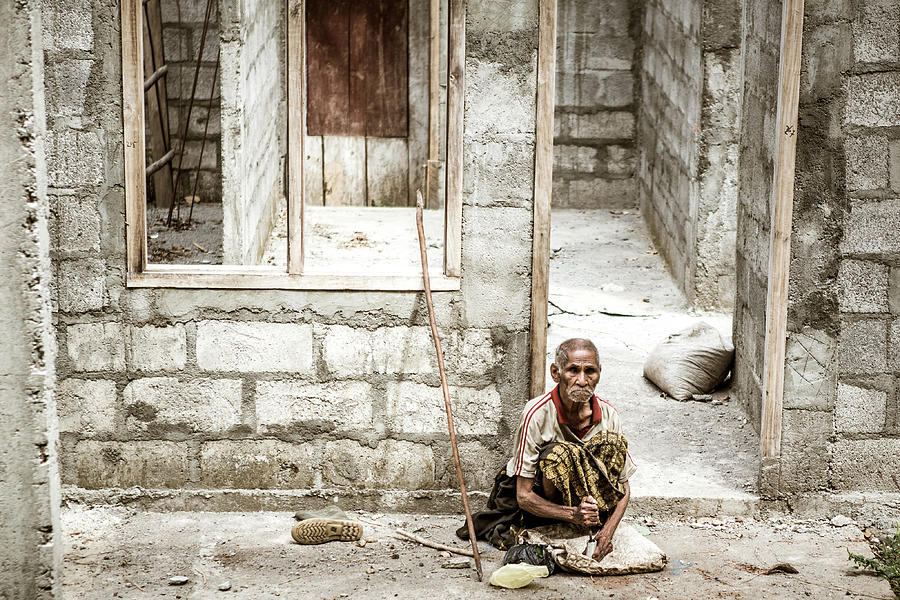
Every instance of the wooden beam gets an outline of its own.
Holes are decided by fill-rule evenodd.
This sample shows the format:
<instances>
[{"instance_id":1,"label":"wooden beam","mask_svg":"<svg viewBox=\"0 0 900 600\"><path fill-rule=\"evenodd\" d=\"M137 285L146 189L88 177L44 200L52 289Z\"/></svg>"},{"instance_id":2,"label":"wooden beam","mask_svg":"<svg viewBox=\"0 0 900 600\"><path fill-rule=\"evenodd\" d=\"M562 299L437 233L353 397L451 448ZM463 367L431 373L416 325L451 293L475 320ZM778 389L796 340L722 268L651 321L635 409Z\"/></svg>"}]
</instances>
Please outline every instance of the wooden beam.
<instances>
[{"instance_id":1,"label":"wooden beam","mask_svg":"<svg viewBox=\"0 0 900 600\"><path fill-rule=\"evenodd\" d=\"M145 269L147 256L145 211L146 199L144 114L142 5L139 0L123 0L121 6L123 109L124 170L126 205L126 262L128 275L137 274Z\"/></svg>"},{"instance_id":2,"label":"wooden beam","mask_svg":"<svg viewBox=\"0 0 900 600\"><path fill-rule=\"evenodd\" d=\"M429 21L430 25L429 40L429 82L428 105L428 155L426 164L425 199L425 207L429 209L437 208L438 195L437 178L439 165L440 125L440 0L429 0Z\"/></svg>"},{"instance_id":3,"label":"wooden beam","mask_svg":"<svg viewBox=\"0 0 900 600\"><path fill-rule=\"evenodd\" d=\"M760 439L762 459L775 458L781 455L782 416L789 288L790 244L795 169L795 156L798 118L804 0L785 0L783 5L776 124L776 142L774 168L767 299L763 405Z\"/></svg>"},{"instance_id":4,"label":"wooden beam","mask_svg":"<svg viewBox=\"0 0 900 600\"><path fill-rule=\"evenodd\" d=\"M288 234L287 243L288 249L287 266L288 274L302 274L304 257L302 231L304 199L303 167L304 147L304 140L306 132L306 109L305 90L306 86L305 43L305 27L304 4L301 0L288 0L287 56L287 88L288 104L287 117L288 139L288 220L287 224Z\"/></svg>"},{"instance_id":5,"label":"wooden beam","mask_svg":"<svg viewBox=\"0 0 900 600\"><path fill-rule=\"evenodd\" d=\"M545 385L548 315L551 199L552 193L553 133L555 98L555 84L557 0L540 0L540 6L536 117L533 243L532 256L531 331L531 373L530 396L535 397L543 394Z\"/></svg>"},{"instance_id":6,"label":"wooden beam","mask_svg":"<svg viewBox=\"0 0 900 600\"><path fill-rule=\"evenodd\" d=\"M463 163L464 110L465 100L465 33L466 4L465 0L449 0L448 75L446 196L444 254L444 271L447 276L455 277L460 275L462 254L461 243Z\"/></svg>"}]
</instances>

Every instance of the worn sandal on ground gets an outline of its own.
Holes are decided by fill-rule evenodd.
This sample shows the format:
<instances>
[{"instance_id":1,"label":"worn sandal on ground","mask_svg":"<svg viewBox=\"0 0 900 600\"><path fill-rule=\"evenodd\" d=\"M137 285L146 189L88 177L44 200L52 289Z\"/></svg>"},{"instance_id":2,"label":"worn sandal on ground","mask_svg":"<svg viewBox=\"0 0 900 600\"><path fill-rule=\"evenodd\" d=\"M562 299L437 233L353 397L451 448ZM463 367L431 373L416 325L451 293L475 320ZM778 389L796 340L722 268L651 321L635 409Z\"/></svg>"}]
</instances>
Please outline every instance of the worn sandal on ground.
<instances>
[{"instance_id":1,"label":"worn sandal on ground","mask_svg":"<svg viewBox=\"0 0 900 600\"><path fill-rule=\"evenodd\" d=\"M354 541L362 538L362 526L357 522L335 519L313 518L302 521L294 526L291 531L293 539L300 544L319 544L331 541Z\"/></svg>"}]
</instances>

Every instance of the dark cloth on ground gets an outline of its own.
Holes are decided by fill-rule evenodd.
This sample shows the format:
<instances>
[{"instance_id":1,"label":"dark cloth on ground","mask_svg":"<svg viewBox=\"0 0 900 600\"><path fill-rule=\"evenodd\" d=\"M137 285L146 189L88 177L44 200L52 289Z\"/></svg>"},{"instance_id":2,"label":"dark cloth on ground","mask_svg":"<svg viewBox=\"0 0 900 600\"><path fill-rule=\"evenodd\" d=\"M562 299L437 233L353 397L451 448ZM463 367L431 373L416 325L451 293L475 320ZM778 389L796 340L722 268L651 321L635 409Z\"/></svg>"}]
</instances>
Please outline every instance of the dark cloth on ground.
<instances>
[{"instance_id":1,"label":"dark cloth on ground","mask_svg":"<svg viewBox=\"0 0 900 600\"><path fill-rule=\"evenodd\" d=\"M602 522L607 518L616 504L624 495L624 486L618 479L627 458L627 440L620 434L605 429L583 444L564 441L548 443L540 449L538 469L534 482L534 491L543 497L543 477L547 477L563 496L563 503L568 506L578 505L584 496L591 495L597 500ZM518 533L525 529L551 524L556 520L536 516L521 509L518 504L516 489L516 476L507 476L505 467L497 475L487 503L487 510L473 514L473 524L477 538L488 542L503 551L515 545ZM456 532L459 538L468 539L467 527L464 523Z\"/></svg>"}]
</instances>

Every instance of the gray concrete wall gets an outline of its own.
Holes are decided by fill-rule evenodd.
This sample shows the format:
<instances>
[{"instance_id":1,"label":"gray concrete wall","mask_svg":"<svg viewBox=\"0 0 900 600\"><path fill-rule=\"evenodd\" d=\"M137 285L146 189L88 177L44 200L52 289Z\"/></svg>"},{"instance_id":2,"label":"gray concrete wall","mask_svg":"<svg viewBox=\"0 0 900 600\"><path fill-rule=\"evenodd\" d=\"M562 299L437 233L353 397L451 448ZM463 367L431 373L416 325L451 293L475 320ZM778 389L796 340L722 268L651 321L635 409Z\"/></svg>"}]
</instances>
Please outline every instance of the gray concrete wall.
<instances>
[{"instance_id":1,"label":"gray concrete wall","mask_svg":"<svg viewBox=\"0 0 900 600\"><path fill-rule=\"evenodd\" d=\"M900 412L897 395L900 348L900 313L898 277L900 205L900 67L900 1L890 0L831 5L808 4L805 17L800 115L793 223L788 347L791 351L786 377L783 451L780 477L781 491L805 491L818 488L897 492L895 477L900 470Z\"/></svg>"},{"instance_id":2,"label":"gray concrete wall","mask_svg":"<svg viewBox=\"0 0 900 600\"><path fill-rule=\"evenodd\" d=\"M200 53L202 32L205 16L206 2L202 0L161 0L161 12L163 23L163 38L165 58L170 70L166 77L171 137L171 147L179 151L184 137L185 151L182 172L178 179L179 200L194 193L194 180L198 177L197 194L203 202L219 202L222 196L220 92L221 72L217 82L213 81L219 42L219 2L214 0L202 55ZM185 125L191 95L198 56L201 60L190 118ZM201 148L204 139L206 144L201 155ZM176 156L174 167L179 163Z\"/></svg>"},{"instance_id":3,"label":"gray concrete wall","mask_svg":"<svg viewBox=\"0 0 900 600\"><path fill-rule=\"evenodd\" d=\"M734 375L736 393L754 427L759 430L762 405L762 388L764 364L770 225L770 206L772 193L775 144L774 137L777 97L777 76L772 75L778 71L781 22L781 3L758 0L745 0L742 48L742 115L740 137L739 201L737 214L736 279L733 336L736 353Z\"/></svg>"},{"instance_id":4,"label":"gray concrete wall","mask_svg":"<svg viewBox=\"0 0 900 600\"><path fill-rule=\"evenodd\" d=\"M740 119L740 36L736 25L740 22L740 4L735 0L700 0L685 2L648 0L644 9L641 39L642 62L640 67L641 93L638 127L639 152L638 189L641 210L655 242L678 283L694 306L706 309L730 309L734 301L734 252L736 232L738 135Z\"/></svg>"},{"instance_id":5,"label":"gray concrete wall","mask_svg":"<svg viewBox=\"0 0 900 600\"><path fill-rule=\"evenodd\" d=\"M554 145L553 206L575 208L627 208L637 206L635 131L636 94L634 73L637 29L640 3L633 0L614 0L599 2L588 0L561 0L558 4L556 99Z\"/></svg>"},{"instance_id":6,"label":"gray concrete wall","mask_svg":"<svg viewBox=\"0 0 900 600\"><path fill-rule=\"evenodd\" d=\"M0 529L0 598L46 599L58 597L61 553L59 510L60 493L57 457L56 403L53 396L55 347L50 309L49 212L45 155L45 113L42 26L39 3L34 2L0 3L0 44L5 50L0 56L0 156L0 277L0 332L0 439L0 511L3 515L3 525ZM54 41L60 53L67 54L79 24L68 21L65 11L51 13L44 24L49 33L62 34ZM60 69L79 71L79 65L64 64ZM72 103L57 98L64 107Z\"/></svg>"},{"instance_id":7,"label":"gray concrete wall","mask_svg":"<svg viewBox=\"0 0 900 600\"><path fill-rule=\"evenodd\" d=\"M71 494L136 486L158 490L131 494L157 506L207 508L296 506L295 493L340 498L343 505L362 504L415 508L439 498L458 506L449 490L456 486L426 308L421 293L129 289L124 286L124 212L118 2L69 9L93 41L79 55L94 67L90 92L106 100L79 108L80 130L59 124L52 137L74 142L55 145L49 160L52 194L69 194L79 205L59 225L83 234L57 237L55 253L62 478ZM472 0L467 3L467 38L462 290L435 294L438 322L444 341L462 457L473 490L487 490L503 460L528 391L528 362L538 1L503 2ZM49 98L86 92L57 84L48 88ZM55 68L56 55L48 54L48 68Z\"/></svg>"},{"instance_id":8,"label":"gray concrete wall","mask_svg":"<svg viewBox=\"0 0 900 600\"><path fill-rule=\"evenodd\" d=\"M287 126L283 44L281 40L284 21L284 3L274 0L224 0L221 4L221 101L222 135L223 247L225 264L259 264L269 235L272 231L279 207L283 205Z\"/></svg>"}]
</instances>

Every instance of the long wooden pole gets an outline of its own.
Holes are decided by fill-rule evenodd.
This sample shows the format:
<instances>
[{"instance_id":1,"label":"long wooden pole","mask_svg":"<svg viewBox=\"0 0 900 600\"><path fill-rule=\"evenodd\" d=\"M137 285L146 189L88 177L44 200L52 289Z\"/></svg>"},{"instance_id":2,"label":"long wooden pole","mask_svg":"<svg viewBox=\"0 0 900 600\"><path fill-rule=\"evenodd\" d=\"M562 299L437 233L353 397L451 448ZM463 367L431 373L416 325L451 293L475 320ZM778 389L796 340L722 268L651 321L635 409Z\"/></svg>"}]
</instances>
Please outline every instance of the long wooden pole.
<instances>
[{"instance_id":1,"label":"long wooden pole","mask_svg":"<svg viewBox=\"0 0 900 600\"><path fill-rule=\"evenodd\" d=\"M781 455L781 439L787 321L787 308L789 297L790 242L795 171L795 159L798 117L804 0L785 0L783 6L776 124L776 144L773 180L773 205L771 219L769 266L767 297L763 406L760 438L762 459L773 459Z\"/></svg>"},{"instance_id":2,"label":"long wooden pole","mask_svg":"<svg viewBox=\"0 0 900 600\"><path fill-rule=\"evenodd\" d=\"M435 313L431 291L423 221L423 199L421 191L417 191L416 219L423 274L423 283L431 330L436 351L450 439L466 520L469 536L472 546L475 565L479 581L483 579L483 574L474 527L469 506L466 488L459 455L452 412L441 344L436 322Z\"/></svg>"},{"instance_id":3,"label":"long wooden pole","mask_svg":"<svg viewBox=\"0 0 900 600\"><path fill-rule=\"evenodd\" d=\"M531 366L530 396L535 397L544 394L547 344L550 240L550 220L552 185L554 101L555 84L557 0L540 0L539 43L538 60L535 152L533 245L532 252L532 276L530 352Z\"/></svg>"},{"instance_id":4,"label":"long wooden pole","mask_svg":"<svg viewBox=\"0 0 900 600\"><path fill-rule=\"evenodd\" d=\"M440 93L440 0L430 0L429 7L429 22L430 26L429 39L429 100L428 155L426 166L426 187L425 192L427 208L437 208L437 171L439 164L439 139L440 113L439 109Z\"/></svg>"}]
</instances>

